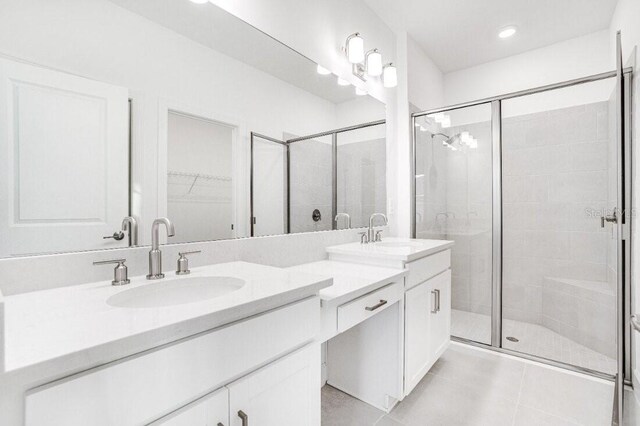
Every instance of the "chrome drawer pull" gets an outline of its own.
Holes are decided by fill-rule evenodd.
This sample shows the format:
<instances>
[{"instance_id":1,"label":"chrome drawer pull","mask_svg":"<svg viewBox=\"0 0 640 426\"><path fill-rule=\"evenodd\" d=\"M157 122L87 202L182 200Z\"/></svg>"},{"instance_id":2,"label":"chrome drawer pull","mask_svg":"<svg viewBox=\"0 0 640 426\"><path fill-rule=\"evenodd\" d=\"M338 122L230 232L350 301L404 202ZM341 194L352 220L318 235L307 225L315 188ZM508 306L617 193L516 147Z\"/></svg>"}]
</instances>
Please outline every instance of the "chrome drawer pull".
<instances>
[{"instance_id":1,"label":"chrome drawer pull","mask_svg":"<svg viewBox=\"0 0 640 426\"><path fill-rule=\"evenodd\" d=\"M436 289L434 290L432 290L431 293L435 296L434 301L434 307L431 311L431 313L435 314L439 312L440 310L440 290Z\"/></svg>"},{"instance_id":2,"label":"chrome drawer pull","mask_svg":"<svg viewBox=\"0 0 640 426\"><path fill-rule=\"evenodd\" d=\"M241 418L242 422L242 426L249 426L248 415L241 410L237 413L240 418Z\"/></svg>"},{"instance_id":3,"label":"chrome drawer pull","mask_svg":"<svg viewBox=\"0 0 640 426\"><path fill-rule=\"evenodd\" d=\"M381 301L377 304L373 306L364 308L368 311L373 311L379 308L388 303L387 300L379 300Z\"/></svg>"}]
</instances>

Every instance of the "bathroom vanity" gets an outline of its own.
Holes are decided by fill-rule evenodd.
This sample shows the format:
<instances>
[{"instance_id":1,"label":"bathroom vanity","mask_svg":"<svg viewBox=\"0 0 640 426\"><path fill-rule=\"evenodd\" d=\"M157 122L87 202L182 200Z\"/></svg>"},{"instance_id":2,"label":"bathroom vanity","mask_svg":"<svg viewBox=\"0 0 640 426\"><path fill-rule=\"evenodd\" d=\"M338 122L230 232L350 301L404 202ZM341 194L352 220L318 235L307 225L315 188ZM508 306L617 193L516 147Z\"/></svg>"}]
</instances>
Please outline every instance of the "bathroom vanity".
<instances>
[{"instance_id":1,"label":"bathroom vanity","mask_svg":"<svg viewBox=\"0 0 640 426\"><path fill-rule=\"evenodd\" d=\"M17 402L24 397L25 425L107 425L158 424L181 425L206 424L254 424L286 424L292 417L304 424L320 424L320 351L315 339L319 331L320 306L317 291L331 284L331 279L244 262L233 262L194 269L190 275L161 282L149 282L143 277L133 277L129 286L113 287L109 281L29 293L8 297L4 299L6 340L4 350L7 370L0 380L10 381ZM224 286L220 294L205 295L193 280L206 282L217 278L221 282L208 284L209 288ZM34 381L46 381L42 386L26 389ZM187 300L194 291L201 301ZM288 410L271 410L276 405L288 406ZM174 282L181 286L177 292L170 287Z\"/></svg>"},{"instance_id":2,"label":"bathroom vanity","mask_svg":"<svg viewBox=\"0 0 640 426\"><path fill-rule=\"evenodd\" d=\"M454 243L446 240L420 240L397 238L386 238L381 242L365 244L353 243L328 247L327 251L331 260L359 263L369 265L383 265L405 271L400 299L403 307L403 335L401 349L403 360L402 396L408 395L448 347L450 341L451 311L451 248ZM385 408L389 411L393 406Z\"/></svg>"}]
</instances>

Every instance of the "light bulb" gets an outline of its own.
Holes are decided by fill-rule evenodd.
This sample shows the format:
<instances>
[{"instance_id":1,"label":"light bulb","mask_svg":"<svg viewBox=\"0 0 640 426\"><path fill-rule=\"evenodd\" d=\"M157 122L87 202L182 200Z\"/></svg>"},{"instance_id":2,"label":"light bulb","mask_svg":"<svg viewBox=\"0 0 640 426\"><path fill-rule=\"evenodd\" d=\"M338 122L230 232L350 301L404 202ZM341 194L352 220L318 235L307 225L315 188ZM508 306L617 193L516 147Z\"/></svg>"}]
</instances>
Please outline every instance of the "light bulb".
<instances>
[{"instance_id":1,"label":"light bulb","mask_svg":"<svg viewBox=\"0 0 640 426\"><path fill-rule=\"evenodd\" d=\"M349 86L351 83L347 80L344 79L340 77L338 77L338 81L337 79L338 85L343 86Z\"/></svg>"},{"instance_id":2,"label":"light bulb","mask_svg":"<svg viewBox=\"0 0 640 426\"><path fill-rule=\"evenodd\" d=\"M383 67L383 84L385 88L392 88L397 86L397 69L391 62Z\"/></svg>"},{"instance_id":3,"label":"light bulb","mask_svg":"<svg viewBox=\"0 0 640 426\"><path fill-rule=\"evenodd\" d=\"M354 63L360 63L364 61L364 41L359 33L354 33L347 38L347 43L346 47L347 55L349 62Z\"/></svg>"},{"instance_id":4,"label":"light bulb","mask_svg":"<svg viewBox=\"0 0 640 426\"><path fill-rule=\"evenodd\" d=\"M517 31L515 27L511 26L501 29L498 35L500 39L504 39L508 38L514 35Z\"/></svg>"},{"instance_id":5,"label":"light bulb","mask_svg":"<svg viewBox=\"0 0 640 426\"><path fill-rule=\"evenodd\" d=\"M317 65L317 73L321 75L328 75L332 73L327 69L321 66L322 65Z\"/></svg>"},{"instance_id":6,"label":"light bulb","mask_svg":"<svg viewBox=\"0 0 640 426\"><path fill-rule=\"evenodd\" d=\"M367 95L368 92L365 90L358 87L355 87L355 91L356 95L360 96Z\"/></svg>"},{"instance_id":7,"label":"light bulb","mask_svg":"<svg viewBox=\"0 0 640 426\"><path fill-rule=\"evenodd\" d=\"M465 131L463 132L461 132L460 136L461 142L465 144L466 145L470 145L470 144L473 139L470 134L469 132Z\"/></svg>"},{"instance_id":8,"label":"light bulb","mask_svg":"<svg viewBox=\"0 0 640 426\"><path fill-rule=\"evenodd\" d=\"M367 75L372 77L376 77L381 75L383 71L382 56L376 48L366 53L366 63L365 67Z\"/></svg>"},{"instance_id":9,"label":"light bulb","mask_svg":"<svg viewBox=\"0 0 640 426\"><path fill-rule=\"evenodd\" d=\"M441 123L444 118L444 113L436 113L429 116L435 120L436 123Z\"/></svg>"}]
</instances>

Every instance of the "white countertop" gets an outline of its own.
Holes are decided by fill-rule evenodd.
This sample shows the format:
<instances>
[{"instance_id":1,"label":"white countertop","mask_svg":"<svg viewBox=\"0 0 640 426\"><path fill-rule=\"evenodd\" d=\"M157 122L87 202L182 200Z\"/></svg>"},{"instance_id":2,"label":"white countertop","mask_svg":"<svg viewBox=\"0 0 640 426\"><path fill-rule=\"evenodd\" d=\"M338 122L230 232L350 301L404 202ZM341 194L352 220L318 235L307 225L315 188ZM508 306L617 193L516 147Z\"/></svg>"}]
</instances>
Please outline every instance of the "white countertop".
<instances>
[{"instance_id":1,"label":"white countertop","mask_svg":"<svg viewBox=\"0 0 640 426\"><path fill-rule=\"evenodd\" d=\"M300 265L288 268L290 270L303 273L316 274L333 278L333 285L320 290L320 297L323 305L339 305L368 293L387 284L400 280L408 271L346 262L325 260Z\"/></svg>"},{"instance_id":2,"label":"white countertop","mask_svg":"<svg viewBox=\"0 0 640 426\"><path fill-rule=\"evenodd\" d=\"M57 362L56 369L79 370L158 346L314 295L332 283L331 278L311 275L302 271L290 270L243 262L233 262L194 268L189 276L180 277L167 273L167 279L182 279L203 276L225 276L243 279L247 283L239 290L211 299L165 307L141 308L120 308L111 306L105 301L114 294L141 286L152 286L160 281L148 281L142 276L131 278L131 284L119 287L112 286L110 281L78 285L5 297L5 370L9 372L33 366Z\"/></svg>"},{"instance_id":3,"label":"white countertop","mask_svg":"<svg viewBox=\"0 0 640 426\"><path fill-rule=\"evenodd\" d=\"M337 254L346 256L365 257L370 258L408 262L419 259L449 248L454 245L454 241L442 240L420 239L398 238L383 238L382 242L363 244L357 242L327 247L326 251L331 254ZM393 246L386 246L385 243L395 244Z\"/></svg>"}]
</instances>

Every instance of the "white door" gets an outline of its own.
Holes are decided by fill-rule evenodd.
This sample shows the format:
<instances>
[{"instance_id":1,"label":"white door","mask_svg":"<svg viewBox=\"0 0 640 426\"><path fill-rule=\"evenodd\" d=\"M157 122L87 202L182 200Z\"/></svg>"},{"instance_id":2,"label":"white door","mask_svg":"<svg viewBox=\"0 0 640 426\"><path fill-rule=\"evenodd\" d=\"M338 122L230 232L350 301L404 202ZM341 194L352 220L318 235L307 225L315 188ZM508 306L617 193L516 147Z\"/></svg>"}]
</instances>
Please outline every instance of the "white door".
<instances>
[{"instance_id":1,"label":"white door","mask_svg":"<svg viewBox=\"0 0 640 426\"><path fill-rule=\"evenodd\" d=\"M230 426L280 426L289 425L312 426L320 426L320 403L321 399L320 390L320 350L315 344L272 363L261 369L229 385Z\"/></svg>"},{"instance_id":2,"label":"white door","mask_svg":"<svg viewBox=\"0 0 640 426\"><path fill-rule=\"evenodd\" d=\"M48 252L72 251L126 246L127 240L102 239L120 230L122 219L128 215L129 146L128 135L128 93L126 89L23 63L0 59L0 257Z\"/></svg>"},{"instance_id":3,"label":"white door","mask_svg":"<svg viewBox=\"0 0 640 426\"><path fill-rule=\"evenodd\" d=\"M225 426L229 424L228 388L222 388L179 410L166 417L155 422L150 425L157 426Z\"/></svg>"},{"instance_id":4,"label":"white door","mask_svg":"<svg viewBox=\"0 0 640 426\"><path fill-rule=\"evenodd\" d=\"M405 394L409 394L424 376L431 365L431 352L430 339L432 302L430 281L426 281L405 292Z\"/></svg>"},{"instance_id":5,"label":"white door","mask_svg":"<svg viewBox=\"0 0 640 426\"><path fill-rule=\"evenodd\" d=\"M432 299L432 303L430 329L430 355L433 363L442 355L447 348L450 342L451 306L451 271L448 270L427 281L430 283L430 292Z\"/></svg>"}]
</instances>

